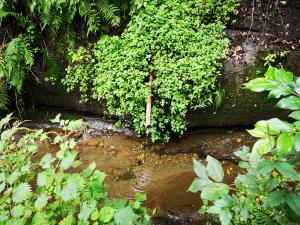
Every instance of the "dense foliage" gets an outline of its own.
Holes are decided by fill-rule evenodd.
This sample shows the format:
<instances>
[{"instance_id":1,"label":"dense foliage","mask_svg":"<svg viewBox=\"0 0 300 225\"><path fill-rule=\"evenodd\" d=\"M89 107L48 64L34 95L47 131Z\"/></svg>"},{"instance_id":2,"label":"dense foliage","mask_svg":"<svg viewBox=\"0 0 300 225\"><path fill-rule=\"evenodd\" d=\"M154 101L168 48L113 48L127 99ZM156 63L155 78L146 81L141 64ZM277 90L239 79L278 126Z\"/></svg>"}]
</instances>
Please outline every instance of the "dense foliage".
<instances>
[{"instance_id":1,"label":"dense foliage","mask_svg":"<svg viewBox=\"0 0 300 225\"><path fill-rule=\"evenodd\" d=\"M146 199L146 196L138 193L134 202L128 202L122 199L110 200L107 196L106 186L103 183L106 175L96 169L95 162L82 171L81 168L81 162L77 160L76 142L73 133L82 128L83 124L82 120L73 121L61 120L58 116L52 121L64 127L62 133L50 132L45 132L42 130L31 130L27 128L20 127L21 123L16 123L11 128L8 124L11 114L0 121L0 129L6 128L1 134L0 149L0 224L9 224L13 225L30 224L58 224L62 225L81 224L116 224L120 225L143 224L150 224L150 219L145 208L141 207L141 203ZM56 154L48 153L39 160L37 155L41 146L47 143L54 146L59 146L59 150Z\"/></svg>"},{"instance_id":2,"label":"dense foliage","mask_svg":"<svg viewBox=\"0 0 300 225\"><path fill-rule=\"evenodd\" d=\"M68 0L59 1L47 0L0 0L0 36L2 37L0 51L0 93L6 98L0 98L0 109L5 109L8 102L7 89L13 89L20 93L25 78L27 73L33 74L32 67L34 63L33 53L38 54L37 60L40 64L42 55L43 63L39 65L42 67L46 64L48 72L56 76L57 69L55 69L59 61L53 53L53 49L57 48L59 53L63 53L67 50L74 46L75 40L82 34L75 34L76 23L81 25L77 28L77 32L88 34L102 32L109 22L113 26L117 26L120 22L122 12L128 7L128 3L123 1L94 0L92 1Z\"/></svg>"},{"instance_id":3,"label":"dense foliage","mask_svg":"<svg viewBox=\"0 0 300 225\"><path fill-rule=\"evenodd\" d=\"M189 110L206 107L212 104L220 95L216 94L216 81L220 75L221 61L226 55L229 42L224 36L224 28L229 19L228 15L236 10L238 0L210 0L206 1L198 0L189 1L179 0L155 0L151 1L131 0L131 21L121 36L103 37L94 45L87 49L79 48L79 50L71 53L71 65L67 70L67 75L63 82L69 91L79 88L82 94L82 100L87 101L89 96L107 103L107 113L117 116L124 122L132 126L139 133L145 133L145 108L147 96L151 93L152 97L151 132L153 141L160 139L168 142L171 133L181 134L186 128L186 115ZM149 75L154 75L153 85L149 85Z\"/></svg>"},{"instance_id":4,"label":"dense foliage","mask_svg":"<svg viewBox=\"0 0 300 225\"><path fill-rule=\"evenodd\" d=\"M259 121L255 124L255 128L247 131L253 136L259 138L254 145L250 152L250 148L245 147L234 154L241 159L239 165L241 170L232 186L222 183L224 176L224 172L220 162L210 157L207 158L207 164L206 168L201 162L194 161L194 169L198 177L192 184L188 190L195 192L201 191L201 197L204 203L199 212L204 213L206 212L218 216L222 225L235 224L284 224L297 225L300 220L300 177L299 173L300 157L300 77L293 77L293 73L285 71L283 68L278 69L270 66L264 77L252 80L245 85L246 88L256 92L269 91L269 98L281 98L276 106L283 109L293 110L293 112L288 116L296 120L292 123L275 118L268 120Z\"/></svg>"}]
</instances>

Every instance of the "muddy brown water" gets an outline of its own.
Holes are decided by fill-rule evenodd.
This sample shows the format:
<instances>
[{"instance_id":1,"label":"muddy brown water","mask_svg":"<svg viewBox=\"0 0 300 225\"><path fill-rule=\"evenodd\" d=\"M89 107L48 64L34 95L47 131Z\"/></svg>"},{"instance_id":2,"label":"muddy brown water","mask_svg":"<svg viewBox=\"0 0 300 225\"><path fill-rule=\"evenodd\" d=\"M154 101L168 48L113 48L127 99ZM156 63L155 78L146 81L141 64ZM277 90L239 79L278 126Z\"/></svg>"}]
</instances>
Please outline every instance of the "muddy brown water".
<instances>
[{"instance_id":1,"label":"muddy brown water","mask_svg":"<svg viewBox=\"0 0 300 225\"><path fill-rule=\"evenodd\" d=\"M108 187L109 196L113 198L122 197L122 198L133 199L136 193L140 192L147 194L148 198L144 204L148 208L150 213L154 216L153 221L153 225L180 224L193 224L197 225L205 224L208 218L199 216L197 212L201 204L199 192L195 194L186 191L196 176L192 168L192 159L204 160L206 155L210 155L222 161L224 167L226 183L232 183L237 173L237 169L236 163L233 158L233 152L244 145L252 145L255 140L242 129L231 128L223 129L217 129L205 129L198 132L193 132L174 142L169 143L165 145L161 144L152 144L145 148L144 143L145 139L120 133L112 132L108 134L103 134L95 136L88 135L81 140L78 145L79 149L79 155L84 167L88 166L91 162L95 161L98 169L107 174L106 183ZM44 154L49 151L55 153L56 149L42 148L39 154Z\"/></svg>"}]
</instances>

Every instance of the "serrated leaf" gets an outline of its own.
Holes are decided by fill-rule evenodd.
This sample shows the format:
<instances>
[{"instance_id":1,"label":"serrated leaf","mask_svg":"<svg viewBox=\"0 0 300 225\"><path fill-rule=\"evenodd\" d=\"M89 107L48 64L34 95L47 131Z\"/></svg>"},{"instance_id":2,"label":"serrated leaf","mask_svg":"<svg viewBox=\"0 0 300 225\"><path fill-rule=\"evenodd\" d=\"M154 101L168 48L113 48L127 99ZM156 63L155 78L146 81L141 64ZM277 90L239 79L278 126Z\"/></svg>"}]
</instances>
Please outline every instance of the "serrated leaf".
<instances>
[{"instance_id":1,"label":"serrated leaf","mask_svg":"<svg viewBox=\"0 0 300 225\"><path fill-rule=\"evenodd\" d=\"M36 200L34 204L34 207L39 210L40 210L46 206L48 202L48 197L45 193L41 193L43 194L40 194L38 198Z\"/></svg>"},{"instance_id":2,"label":"serrated leaf","mask_svg":"<svg viewBox=\"0 0 300 225\"><path fill-rule=\"evenodd\" d=\"M119 210L115 213L115 214L114 218L117 225L132 225L134 216L134 213L131 208L127 207L124 208Z\"/></svg>"},{"instance_id":3,"label":"serrated leaf","mask_svg":"<svg viewBox=\"0 0 300 225\"><path fill-rule=\"evenodd\" d=\"M43 157L39 163L39 164L43 169L47 169L51 167L52 159L52 155L49 153L47 154Z\"/></svg>"},{"instance_id":4,"label":"serrated leaf","mask_svg":"<svg viewBox=\"0 0 300 225\"><path fill-rule=\"evenodd\" d=\"M48 176L47 172L44 171L44 172L39 173L37 177L37 185L41 187L42 186L48 186Z\"/></svg>"},{"instance_id":5,"label":"serrated leaf","mask_svg":"<svg viewBox=\"0 0 300 225\"><path fill-rule=\"evenodd\" d=\"M31 193L31 189L29 184L27 183L21 183L19 186L14 189L12 199L15 203L20 203L26 200L27 200Z\"/></svg>"},{"instance_id":6,"label":"serrated leaf","mask_svg":"<svg viewBox=\"0 0 300 225\"><path fill-rule=\"evenodd\" d=\"M222 182L222 181L224 177L224 172L222 166L220 162L214 158L208 155L206 159L208 163L206 169L208 176L214 180L214 181L218 182Z\"/></svg>"},{"instance_id":7,"label":"serrated leaf","mask_svg":"<svg viewBox=\"0 0 300 225\"><path fill-rule=\"evenodd\" d=\"M101 209L99 213L99 218L101 222L107 223L109 222L113 219L115 211L116 211L115 209L109 206L105 206L102 208Z\"/></svg>"},{"instance_id":8,"label":"serrated leaf","mask_svg":"<svg viewBox=\"0 0 300 225\"><path fill-rule=\"evenodd\" d=\"M300 215L300 198L299 194L291 193L289 193L286 198L287 200L288 205L299 217Z\"/></svg>"},{"instance_id":9,"label":"serrated leaf","mask_svg":"<svg viewBox=\"0 0 300 225\"><path fill-rule=\"evenodd\" d=\"M82 221L88 221L88 220L90 217L92 213L96 208L96 203L97 202L93 201L89 203L83 202L82 204L81 202L80 208L80 212L78 216L78 219Z\"/></svg>"},{"instance_id":10,"label":"serrated leaf","mask_svg":"<svg viewBox=\"0 0 300 225\"><path fill-rule=\"evenodd\" d=\"M232 215L230 211L228 210L222 210L222 212L219 216L220 222L221 220L221 225L229 225L231 223Z\"/></svg>"},{"instance_id":11,"label":"serrated leaf","mask_svg":"<svg viewBox=\"0 0 300 225\"><path fill-rule=\"evenodd\" d=\"M275 164L270 160L263 160L258 163L256 168L254 172L256 173L254 174L261 175L266 175L270 173L275 168Z\"/></svg>"},{"instance_id":12,"label":"serrated leaf","mask_svg":"<svg viewBox=\"0 0 300 225\"><path fill-rule=\"evenodd\" d=\"M277 191L269 193L265 200L264 201L264 206L265 208L274 207L278 206L286 202L286 193L283 191Z\"/></svg>"},{"instance_id":13,"label":"serrated leaf","mask_svg":"<svg viewBox=\"0 0 300 225\"><path fill-rule=\"evenodd\" d=\"M73 215L69 215L66 217L61 221L60 221L59 225L72 225L74 220Z\"/></svg>"},{"instance_id":14,"label":"serrated leaf","mask_svg":"<svg viewBox=\"0 0 300 225\"><path fill-rule=\"evenodd\" d=\"M212 183L204 187L201 193L201 199L210 200L210 201L214 201L221 198L223 196L229 193L229 188L226 184L218 183Z\"/></svg>"},{"instance_id":15,"label":"serrated leaf","mask_svg":"<svg viewBox=\"0 0 300 225\"><path fill-rule=\"evenodd\" d=\"M284 176L293 180L295 180L300 181L300 177L299 174L289 163L285 162L280 162L276 164L276 169Z\"/></svg>"},{"instance_id":16,"label":"serrated leaf","mask_svg":"<svg viewBox=\"0 0 300 225\"><path fill-rule=\"evenodd\" d=\"M77 182L73 179L68 179L67 184L65 185L61 191L60 195L63 201L68 201L72 200L76 198L78 194L78 186Z\"/></svg>"},{"instance_id":17,"label":"serrated leaf","mask_svg":"<svg viewBox=\"0 0 300 225\"><path fill-rule=\"evenodd\" d=\"M25 211L25 207L22 205L17 205L13 207L11 211L11 215L15 218L19 218L23 216Z\"/></svg>"},{"instance_id":18,"label":"serrated leaf","mask_svg":"<svg viewBox=\"0 0 300 225\"><path fill-rule=\"evenodd\" d=\"M9 114L5 117L0 120L0 131L2 129L5 124L9 123L9 122L11 119L13 113L12 113L10 114Z\"/></svg>"},{"instance_id":19,"label":"serrated leaf","mask_svg":"<svg viewBox=\"0 0 300 225\"><path fill-rule=\"evenodd\" d=\"M82 175L83 177L87 177L91 176L94 171L96 167L96 163L93 161L84 171L83 169Z\"/></svg>"},{"instance_id":20,"label":"serrated leaf","mask_svg":"<svg viewBox=\"0 0 300 225\"><path fill-rule=\"evenodd\" d=\"M71 152L66 152L66 153L60 164L60 168L63 170L67 170L67 169L71 168L76 158L77 154L77 152L73 151Z\"/></svg>"}]
</instances>

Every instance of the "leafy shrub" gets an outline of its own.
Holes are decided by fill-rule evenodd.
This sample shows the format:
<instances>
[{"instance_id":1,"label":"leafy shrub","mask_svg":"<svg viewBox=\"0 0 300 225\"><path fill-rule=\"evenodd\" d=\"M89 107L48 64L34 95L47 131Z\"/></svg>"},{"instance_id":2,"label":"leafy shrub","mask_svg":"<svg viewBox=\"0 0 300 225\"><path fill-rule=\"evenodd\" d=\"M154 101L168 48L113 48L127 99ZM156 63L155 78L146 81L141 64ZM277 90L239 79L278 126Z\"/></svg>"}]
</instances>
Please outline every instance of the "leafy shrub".
<instances>
[{"instance_id":1,"label":"leafy shrub","mask_svg":"<svg viewBox=\"0 0 300 225\"><path fill-rule=\"evenodd\" d=\"M213 103L216 95L216 85L222 65L221 60L225 58L229 42L224 36L224 30L229 14L235 11L238 1L234 0L182 1L184 0L144 1L136 0L131 3L131 21L121 36L103 37L93 47L71 53L71 65L67 70L67 75L63 81L69 92L78 87L82 94L82 100L86 102L91 94L94 99L106 102L108 114L117 116L126 124L132 125L137 132L143 134L145 130L145 108L147 96L151 93L152 97L151 130L152 140L168 141L171 133L182 134L186 128L185 118L188 111L209 106ZM155 77L153 84L149 87L148 81L151 74Z\"/></svg>"},{"instance_id":2,"label":"leafy shrub","mask_svg":"<svg viewBox=\"0 0 300 225\"><path fill-rule=\"evenodd\" d=\"M20 127L21 123L16 123L11 128L7 124L10 120L11 115L9 115L0 121L0 129L7 127L1 134L0 147L0 224L59 224L63 225L80 224L118 224L122 225L139 224L150 224L150 219L145 208L141 207L141 203L146 199L145 195L137 194L135 202L127 202L122 199L110 200L107 196L106 187L103 182L105 178L105 174L95 169L96 165L93 163L81 172L74 172L80 170L81 162L77 160L76 142L72 136L73 131L80 129L83 125L82 120L72 121L60 120L59 116L52 121L64 127L62 133L48 132L41 130L31 130L27 128ZM40 161L32 159L38 151L41 144L46 142L60 147L56 155L48 153L42 157ZM20 136L20 132L24 133Z\"/></svg>"},{"instance_id":3,"label":"leafy shrub","mask_svg":"<svg viewBox=\"0 0 300 225\"><path fill-rule=\"evenodd\" d=\"M300 175L299 177L300 141L300 78L295 78L291 72L286 71L282 68L278 69L270 66L264 77L252 80L245 84L245 87L256 92L269 91L268 98L281 98L276 106L283 109L294 110L289 116L297 121L292 123L275 118L268 120L259 121L255 124L255 128L247 131L253 136L259 138L254 145L251 151L249 147L245 147L241 150L235 152L235 155L241 159L239 165L241 169L233 185L222 184L224 174L221 163L211 157L207 158L208 163L206 167L200 162L194 161L194 169L198 177L190 186L189 191L196 192L201 191L201 197L204 203L199 212L204 213L206 212L218 216L222 225L233 224L297 224L300 220Z\"/></svg>"},{"instance_id":4,"label":"leafy shrub","mask_svg":"<svg viewBox=\"0 0 300 225\"><path fill-rule=\"evenodd\" d=\"M49 59L52 54L51 51L56 47L59 53L64 54L68 49L74 48L74 44L76 39L74 22L81 25L79 31L87 34L104 32L107 22L112 26L117 26L120 22L122 14L128 5L127 1L120 1L116 0L112 1L104 0L83 1L77 0L54 1L48 0L31 0L27 1L19 0L10 1L4 0L0 0L0 34L2 38L0 52L0 83L7 86L1 85L0 93L5 93L7 88L14 88L19 94L22 87L24 79L28 72L32 72L31 70L34 62L33 53L38 53L44 55L45 59ZM50 71L50 75L55 75L51 72L55 71L55 66L54 59L46 65ZM0 110L5 109L7 105L7 100L0 98ZM43 67L48 60L44 60Z\"/></svg>"}]
</instances>

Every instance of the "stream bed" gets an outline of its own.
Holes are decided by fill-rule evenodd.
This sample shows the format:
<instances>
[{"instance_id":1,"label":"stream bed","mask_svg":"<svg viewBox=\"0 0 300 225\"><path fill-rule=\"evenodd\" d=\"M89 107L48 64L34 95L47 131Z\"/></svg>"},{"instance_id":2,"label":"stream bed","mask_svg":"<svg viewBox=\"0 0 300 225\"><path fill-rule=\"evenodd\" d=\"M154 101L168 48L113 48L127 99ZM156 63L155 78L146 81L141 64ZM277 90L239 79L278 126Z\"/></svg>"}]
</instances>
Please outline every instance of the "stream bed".
<instances>
[{"instance_id":1,"label":"stream bed","mask_svg":"<svg viewBox=\"0 0 300 225\"><path fill-rule=\"evenodd\" d=\"M98 169L107 174L106 183L108 187L109 196L113 198L118 197L133 199L137 192L146 193L148 198L144 204L152 215L154 225L179 224L193 224L197 225L205 224L207 217L198 215L197 211L201 204L199 192L195 194L186 191L196 176L194 172L192 163L193 159L204 160L208 154L222 161L225 173L225 183L232 183L237 173L237 164L233 157L233 152L244 145L253 145L254 139L242 128L203 128L185 135L176 141L165 144L154 143L145 147L145 139L136 136L128 130L122 131L115 129L107 124L100 124L94 121L88 133L78 143L80 160L83 162L84 167L88 166L91 162L95 161ZM49 152L55 153L56 149L45 147L38 153L43 155Z\"/></svg>"}]
</instances>

